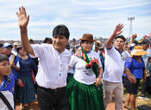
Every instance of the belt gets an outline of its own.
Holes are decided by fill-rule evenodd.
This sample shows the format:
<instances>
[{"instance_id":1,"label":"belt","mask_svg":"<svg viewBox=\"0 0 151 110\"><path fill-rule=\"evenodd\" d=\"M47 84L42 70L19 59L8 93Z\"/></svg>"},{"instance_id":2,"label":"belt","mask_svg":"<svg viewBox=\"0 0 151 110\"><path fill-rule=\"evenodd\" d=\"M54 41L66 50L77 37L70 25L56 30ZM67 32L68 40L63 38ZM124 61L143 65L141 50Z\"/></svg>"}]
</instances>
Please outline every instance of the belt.
<instances>
[{"instance_id":1,"label":"belt","mask_svg":"<svg viewBox=\"0 0 151 110\"><path fill-rule=\"evenodd\" d=\"M42 87L38 85L38 87L47 91L58 92L67 90L66 89L66 87L63 87L54 89Z\"/></svg>"}]
</instances>

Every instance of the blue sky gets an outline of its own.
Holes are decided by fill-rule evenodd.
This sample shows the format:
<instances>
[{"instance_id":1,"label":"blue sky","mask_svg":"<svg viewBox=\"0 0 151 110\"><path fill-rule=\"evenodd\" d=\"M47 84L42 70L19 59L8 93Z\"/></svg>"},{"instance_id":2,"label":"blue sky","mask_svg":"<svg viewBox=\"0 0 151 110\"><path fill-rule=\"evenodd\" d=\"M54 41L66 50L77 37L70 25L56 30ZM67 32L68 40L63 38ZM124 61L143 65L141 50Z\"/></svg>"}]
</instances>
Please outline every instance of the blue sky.
<instances>
[{"instance_id":1,"label":"blue sky","mask_svg":"<svg viewBox=\"0 0 151 110\"><path fill-rule=\"evenodd\" d=\"M30 20L28 28L28 34L29 38L38 39L43 39L46 37L51 37L52 33L52 29L59 24L63 24L67 25L69 29L71 34L70 39L74 38L79 39L83 33L92 33L96 37L103 36L101 37L108 38L111 34L116 24L120 23L124 24L123 35L128 37L129 33L129 24L128 17L135 17L135 20L133 22L133 33L137 33L141 37L144 35L148 35L151 31L151 0L0 0L0 40L19 40L20 38L19 30L18 25L16 13L19 6L24 5L27 10L27 12L30 16Z\"/></svg>"}]
</instances>

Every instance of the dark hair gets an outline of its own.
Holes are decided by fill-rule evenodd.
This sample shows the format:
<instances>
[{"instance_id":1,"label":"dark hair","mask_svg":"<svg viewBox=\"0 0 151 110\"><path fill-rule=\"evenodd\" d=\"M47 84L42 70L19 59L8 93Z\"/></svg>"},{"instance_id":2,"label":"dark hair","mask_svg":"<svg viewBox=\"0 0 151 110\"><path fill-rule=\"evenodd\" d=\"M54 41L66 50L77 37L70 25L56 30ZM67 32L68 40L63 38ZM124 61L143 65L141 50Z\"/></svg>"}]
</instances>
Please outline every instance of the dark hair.
<instances>
[{"instance_id":1,"label":"dark hair","mask_svg":"<svg viewBox=\"0 0 151 110\"><path fill-rule=\"evenodd\" d=\"M23 48L21 47L17 47L19 48L16 48L17 53L19 53L19 50Z\"/></svg>"},{"instance_id":2,"label":"dark hair","mask_svg":"<svg viewBox=\"0 0 151 110\"><path fill-rule=\"evenodd\" d=\"M0 43L0 47L2 47L4 45Z\"/></svg>"},{"instance_id":3,"label":"dark hair","mask_svg":"<svg viewBox=\"0 0 151 110\"><path fill-rule=\"evenodd\" d=\"M81 44L87 41L85 40L81 40L80 43Z\"/></svg>"},{"instance_id":4,"label":"dark hair","mask_svg":"<svg viewBox=\"0 0 151 110\"><path fill-rule=\"evenodd\" d=\"M34 44L34 40L33 39L29 39L29 43L32 44Z\"/></svg>"},{"instance_id":5,"label":"dark hair","mask_svg":"<svg viewBox=\"0 0 151 110\"><path fill-rule=\"evenodd\" d=\"M47 43L48 40L52 45L52 39L47 37L46 37L43 42L43 43Z\"/></svg>"},{"instance_id":6,"label":"dark hair","mask_svg":"<svg viewBox=\"0 0 151 110\"><path fill-rule=\"evenodd\" d=\"M8 57L5 55L4 54L0 54L0 62L5 61L9 61Z\"/></svg>"},{"instance_id":7,"label":"dark hair","mask_svg":"<svg viewBox=\"0 0 151 110\"><path fill-rule=\"evenodd\" d=\"M119 38L123 40L125 43L126 39L123 35L118 35L120 36L116 36L115 39L115 40Z\"/></svg>"},{"instance_id":8,"label":"dark hair","mask_svg":"<svg viewBox=\"0 0 151 110\"><path fill-rule=\"evenodd\" d=\"M65 36L68 41L70 34L70 33L68 29L65 25L57 25L53 30L53 37L57 35L61 35Z\"/></svg>"},{"instance_id":9,"label":"dark hair","mask_svg":"<svg viewBox=\"0 0 151 110\"><path fill-rule=\"evenodd\" d=\"M66 49L70 50L70 45L69 42L66 46Z\"/></svg>"}]
</instances>

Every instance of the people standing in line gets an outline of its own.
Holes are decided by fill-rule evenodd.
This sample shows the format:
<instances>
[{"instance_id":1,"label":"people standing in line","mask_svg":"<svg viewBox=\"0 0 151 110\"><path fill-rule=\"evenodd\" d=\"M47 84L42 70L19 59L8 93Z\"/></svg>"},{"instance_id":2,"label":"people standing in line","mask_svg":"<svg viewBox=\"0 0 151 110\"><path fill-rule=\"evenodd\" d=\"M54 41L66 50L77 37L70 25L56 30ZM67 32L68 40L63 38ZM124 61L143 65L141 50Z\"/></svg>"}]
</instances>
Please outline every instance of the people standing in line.
<instances>
[{"instance_id":1,"label":"people standing in line","mask_svg":"<svg viewBox=\"0 0 151 110\"><path fill-rule=\"evenodd\" d=\"M67 87L67 94L69 102L70 108L70 110L105 110L104 105L103 95L103 91L101 82L102 70L102 65L100 59L99 54L93 51L92 48L94 40L92 34L84 34L82 38L81 37L80 47L76 52L71 58L69 65L69 69L72 68L74 68L75 72L72 79L70 79L68 84Z\"/></svg>"},{"instance_id":2,"label":"people standing in line","mask_svg":"<svg viewBox=\"0 0 151 110\"><path fill-rule=\"evenodd\" d=\"M36 44L30 45L28 41L27 32L27 27L29 20L29 16L26 15L26 11L24 7L20 7L22 8L19 8L19 12L17 13L19 26L21 35L21 40L24 48L28 53L33 55L39 58L39 62L38 71L36 78L36 81L38 85L37 93L38 97L38 103L40 107L40 110L68 110L68 104L66 94L66 83L68 68L68 64L70 59L71 53L67 50L65 49L68 42L69 36L70 34L68 28L64 25L57 25L53 30L53 35L52 33L53 38L53 42L52 45L48 44Z\"/></svg>"},{"instance_id":3,"label":"people standing in line","mask_svg":"<svg viewBox=\"0 0 151 110\"><path fill-rule=\"evenodd\" d=\"M126 59L126 57L122 55L125 53L123 49L125 40L124 36L120 35L122 32L123 25L122 24L118 24L115 29L113 33L109 39L107 41L105 45L105 63L103 76L103 80L104 96L105 94L104 99L106 107L110 103L112 99L112 95L114 94L115 100L115 110L122 110L123 92L122 75L123 74L125 69L124 68L124 63ZM133 82L137 81L136 80L133 75L129 73L127 71L125 72L129 80L131 80Z\"/></svg>"},{"instance_id":4,"label":"people standing in line","mask_svg":"<svg viewBox=\"0 0 151 110\"><path fill-rule=\"evenodd\" d=\"M130 57L126 60L125 64L125 68L132 74L133 74L136 79L136 83L135 84L130 82L126 76L126 78L125 82L126 86L127 94L128 92L128 97L126 101L125 102L124 107L127 108L128 108L130 102L131 108L131 110L136 110L136 100L139 84L141 79L144 79L145 81L145 64L141 56L145 55L148 53L144 51L142 47L143 46L135 46L133 50L131 52L132 57Z\"/></svg>"}]
</instances>

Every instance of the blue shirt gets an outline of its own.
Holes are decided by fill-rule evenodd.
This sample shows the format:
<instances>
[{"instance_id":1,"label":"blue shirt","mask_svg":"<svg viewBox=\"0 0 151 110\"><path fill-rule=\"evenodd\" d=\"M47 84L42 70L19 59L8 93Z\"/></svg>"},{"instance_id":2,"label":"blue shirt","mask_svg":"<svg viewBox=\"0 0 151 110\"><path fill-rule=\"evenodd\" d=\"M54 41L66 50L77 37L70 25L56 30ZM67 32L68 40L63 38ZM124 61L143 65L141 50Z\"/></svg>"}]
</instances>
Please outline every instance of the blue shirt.
<instances>
[{"instance_id":1,"label":"blue shirt","mask_svg":"<svg viewBox=\"0 0 151 110\"><path fill-rule=\"evenodd\" d=\"M7 77L5 77L0 86L0 91L10 91L13 95L14 91L14 85L15 83L14 74L10 73Z\"/></svg>"},{"instance_id":2,"label":"blue shirt","mask_svg":"<svg viewBox=\"0 0 151 110\"><path fill-rule=\"evenodd\" d=\"M19 78L22 77L28 76L31 77L32 75L32 70L37 70L37 67L35 63L29 55L28 54L28 59L24 60L23 59L19 57L19 60L20 68L18 76Z\"/></svg>"},{"instance_id":3,"label":"blue shirt","mask_svg":"<svg viewBox=\"0 0 151 110\"><path fill-rule=\"evenodd\" d=\"M131 72L136 78L141 79L143 78L143 76L145 65L143 60L142 58L142 62L138 62L135 58L131 57L129 58L127 58L125 64L125 68L128 68Z\"/></svg>"}]
</instances>

